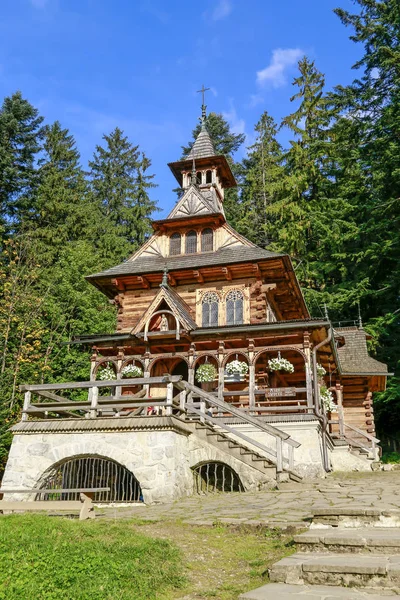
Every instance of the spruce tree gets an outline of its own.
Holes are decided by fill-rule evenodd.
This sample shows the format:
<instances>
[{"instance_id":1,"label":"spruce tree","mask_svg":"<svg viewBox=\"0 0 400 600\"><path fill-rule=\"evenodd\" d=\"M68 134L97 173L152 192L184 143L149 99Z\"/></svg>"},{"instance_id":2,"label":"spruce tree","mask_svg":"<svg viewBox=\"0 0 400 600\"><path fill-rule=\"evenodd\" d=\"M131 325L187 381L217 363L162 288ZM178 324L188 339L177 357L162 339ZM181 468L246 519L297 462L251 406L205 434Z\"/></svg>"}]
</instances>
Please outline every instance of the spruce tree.
<instances>
[{"instance_id":1,"label":"spruce tree","mask_svg":"<svg viewBox=\"0 0 400 600\"><path fill-rule=\"evenodd\" d=\"M246 230L246 235L259 246L267 247L275 233L273 225L272 217L267 218L267 209L278 200L284 174L284 170L282 165L283 155L281 146L276 138L278 129L274 119L265 111L255 127L256 139L253 145L248 148L248 155L243 161L244 174L241 192L244 210L244 217L239 225L242 231Z\"/></svg>"},{"instance_id":2,"label":"spruce tree","mask_svg":"<svg viewBox=\"0 0 400 600\"><path fill-rule=\"evenodd\" d=\"M94 215L93 208L90 204L83 170L80 165L80 156L75 144L73 136L57 122L45 128L45 136L43 150L43 155L39 162L39 184L36 196L36 213L32 221L32 234L39 243L42 250L42 259L49 263L56 261L61 250L67 243L87 238Z\"/></svg>"},{"instance_id":3,"label":"spruce tree","mask_svg":"<svg viewBox=\"0 0 400 600\"><path fill-rule=\"evenodd\" d=\"M99 241L99 251L115 263L124 259L138 248L145 236L150 230L150 218L157 205L148 197L148 190L153 187L152 180L153 176L146 173L151 164L144 154L140 153L139 147L133 145L118 127L111 134L102 136L105 142L104 147L97 145L93 160L89 163L90 171L90 183L93 197L103 217L101 233Z\"/></svg>"},{"instance_id":4,"label":"spruce tree","mask_svg":"<svg viewBox=\"0 0 400 600\"><path fill-rule=\"evenodd\" d=\"M0 224L5 230L10 232L19 230L24 222L34 211L34 198L37 182L35 161L41 148L41 140L43 132L42 124L43 120L38 111L18 91L11 96L5 98L0 110Z\"/></svg>"}]
</instances>

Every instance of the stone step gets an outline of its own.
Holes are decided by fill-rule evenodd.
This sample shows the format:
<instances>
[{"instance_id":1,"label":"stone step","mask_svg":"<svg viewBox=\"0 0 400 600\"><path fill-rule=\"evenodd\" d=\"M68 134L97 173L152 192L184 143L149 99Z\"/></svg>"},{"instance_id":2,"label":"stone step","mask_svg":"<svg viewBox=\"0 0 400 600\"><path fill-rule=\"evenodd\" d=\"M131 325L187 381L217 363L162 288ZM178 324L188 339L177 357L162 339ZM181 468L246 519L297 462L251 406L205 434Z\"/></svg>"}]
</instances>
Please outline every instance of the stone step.
<instances>
[{"instance_id":1,"label":"stone step","mask_svg":"<svg viewBox=\"0 0 400 600\"><path fill-rule=\"evenodd\" d=\"M386 527L391 528L400 527L400 509L388 508L368 508L364 506L353 506L350 508L343 507L314 509L310 529L325 527L352 528Z\"/></svg>"},{"instance_id":2,"label":"stone step","mask_svg":"<svg viewBox=\"0 0 400 600\"><path fill-rule=\"evenodd\" d=\"M303 600L333 600L337 599L350 600L383 600L389 597L395 599L400 600L400 595L390 594L381 595L361 589L353 588L346 588L334 586L327 586L313 585L315 586L299 585L275 584L271 583L246 593L240 595L238 600L292 600L305 598Z\"/></svg>"},{"instance_id":3,"label":"stone step","mask_svg":"<svg viewBox=\"0 0 400 600\"><path fill-rule=\"evenodd\" d=\"M326 529L313 529L302 534L295 536L294 541L299 552L326 552L337 553L342 552L346 553L379 554L400 554L400 529L392 528L377 528L347 529L332 528Z\"/></svg>"},{"instance_id":4,"label":"stone step","mask_svg":"<svg viewBox=\"0 0 400 600\"><path fill-rule=\"evenodd\" d=\"M400 555L376 554L363 555L359 554L297 553L281 560L272 566L269 572L271 583L284 583L298 585L325 585L367 588L373 590L386 590L398 593L400 589Z\"/></svg>"}]
</instances>

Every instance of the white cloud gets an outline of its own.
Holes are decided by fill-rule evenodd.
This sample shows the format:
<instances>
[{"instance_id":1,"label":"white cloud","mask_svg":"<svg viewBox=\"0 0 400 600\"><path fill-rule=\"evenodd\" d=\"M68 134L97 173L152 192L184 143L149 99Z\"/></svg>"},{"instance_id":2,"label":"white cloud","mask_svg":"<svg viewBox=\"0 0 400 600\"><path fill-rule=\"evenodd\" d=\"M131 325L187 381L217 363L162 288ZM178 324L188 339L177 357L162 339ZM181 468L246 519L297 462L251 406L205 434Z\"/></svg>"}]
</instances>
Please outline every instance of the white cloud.
<instances>
[{"instance_id":1,"label":"white cloud","mask_svg":"<svg viewBox=\"0 0 400 600\"><path fill-rule=\"evenodd\" d=\"M262 86L269 83L276 88L281 87L286 84L287 80L285 75L285 71L297 63L304 53L300 48L284 49L279 48L274 50L273 49L272 58L269 65L264 69L257 72L257 83Z\"/></svg>"},{"instance_id":2,"label":"white cloud","mask_svg":"<svg viewBox=\"0 0 400 600\"><path fill-rule=\"evenodd\" d=\"M219 0L217 4L212 12L211 17L213 21L217 21L226 18L232 11L232 5L231 0Z\"/></svg>"},{"instance_id":3,"label":"white cloud","mask_svg":"<svg viewBox=\"0 0 400 600\"><path fill-rule=\"evenodd\" d=\"M48 0L30 0L31 3L34 8L39 9L44 9L48 3Z\"/></svg>"},{"instance_id":4,"label":"white cloud","mask_svg":"<svg viewBox=\"0 0 400 600\"><path fill-rule=\"evenodd\" d=\"M248 106L249 108L253 108L264 102L264 97L258 94L253 94L251 95L250 96L250 100Z\"/></svg>"},{"instance_id":5,"label":"white cloud","mask_svg":"<svg viewBox=\"0 0 400 600\"><path fill-rule=\"evenodd\" d=\"M222 112L224 118L228 121L231 127L232 132L237 134L240 133L245 133L245 120L238 117L237 112L232 99L230 101L230 107L229 111Z\"/></svg>"}]
</instances>

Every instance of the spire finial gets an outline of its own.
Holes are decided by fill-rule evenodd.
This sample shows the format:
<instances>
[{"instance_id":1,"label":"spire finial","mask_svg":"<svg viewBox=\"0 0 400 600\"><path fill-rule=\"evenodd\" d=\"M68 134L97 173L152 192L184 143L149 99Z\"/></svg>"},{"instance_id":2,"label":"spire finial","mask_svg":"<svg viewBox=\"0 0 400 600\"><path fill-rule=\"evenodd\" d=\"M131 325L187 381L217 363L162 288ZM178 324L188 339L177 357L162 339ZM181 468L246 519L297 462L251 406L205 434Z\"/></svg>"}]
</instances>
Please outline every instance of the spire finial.
<instances>
[{"instance_id":1,"label":"spire finial","mask_svg":"<svg viewBox=\"0 0 400 600\"><path fill-rule=\"evenodd\" d=\"M168 269L166 265L165 265L163 273L162 282L161 281L160 287L168 287Z\"/></svg>"},{"instance_id":2,"label":"spire finial","mask_svg":"<svg viewBox=\"0 0 400 600\"><path fill-rule=\"evenodd\" d=\"M206 113L205 96L205 92L210 90L210 88L205 88L203 84L201 89L196 92L202 94L202 112L201 119L202 127L205 127Z\"/></svg>"},{"instance_id":3,"label":"spire finial","mask_svg":"<svg viewBox=\"0 0 400 600\"><path fill-rule=\"evenodd\" d=\"M191 183L192 185L196 185L197 183L197 177L196 173L195 158L193 154L192 170L191 175Z\"/></svg>"}]
</instances>

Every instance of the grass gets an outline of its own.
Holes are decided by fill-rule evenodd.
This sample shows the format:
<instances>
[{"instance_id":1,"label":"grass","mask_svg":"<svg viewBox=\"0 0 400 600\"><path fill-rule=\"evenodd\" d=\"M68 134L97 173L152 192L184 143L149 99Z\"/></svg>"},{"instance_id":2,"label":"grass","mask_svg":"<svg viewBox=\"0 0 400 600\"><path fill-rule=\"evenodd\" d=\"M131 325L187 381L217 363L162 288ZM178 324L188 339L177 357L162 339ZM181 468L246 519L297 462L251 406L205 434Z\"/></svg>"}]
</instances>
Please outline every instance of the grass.
<instances>
[{"instance_id":1,"label":"grass","mask_svg":"<svg viewBox=\"0 0 400 600\"><path fill-rule=\"evenodd\" d=\"M59 600L152 600L203 599L236 600L239 594L267 583L267 568L280 558L293 552L290 536L274 530L224 526L216 523L214 527L194 526L175 520L154 522L120 519L100 519L83 522L77 520L43 515L13 515L0 517L0 600Z\"/></svg>"},{"instance_id":2,"label":"grass","mask_svg":"<svg viewBox=\"0 0 400 600\"><path fill-rule=\"evenodd\" d=\"M179 550L167 540L153 539L122 521L115 523L100 520L81 522L75 519L58 518L45 515L11 515L0 517L0 600L7 600L99 600L143 600L165 598L167 593L182 586L184 582L180 565L181 558Z\"/></svg>"}]
</instances>

